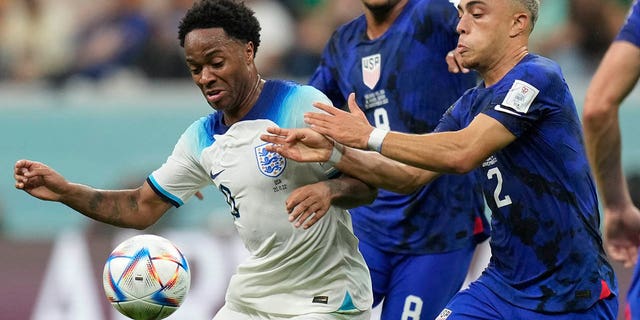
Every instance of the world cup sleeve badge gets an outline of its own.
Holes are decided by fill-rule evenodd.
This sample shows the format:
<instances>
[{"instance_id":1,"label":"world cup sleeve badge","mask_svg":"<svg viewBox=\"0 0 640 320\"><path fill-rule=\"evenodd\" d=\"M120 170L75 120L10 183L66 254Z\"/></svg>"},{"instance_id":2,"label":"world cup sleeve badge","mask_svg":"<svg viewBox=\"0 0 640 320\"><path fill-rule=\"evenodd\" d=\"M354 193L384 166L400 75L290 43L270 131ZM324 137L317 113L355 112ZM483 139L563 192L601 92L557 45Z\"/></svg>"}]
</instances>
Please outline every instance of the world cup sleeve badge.
<instances>
[{"instance_id":1,"label":"world cup sleeve badge","mask_svg":"<svg viewBox=\"0 0 640 320\"><path fill-rule=\"evenodd\" d=\"M520 80L516 80L513 84L502 103L503 106L508 107L519 113L523 114L527 113L529 108L540 91L532 85L526 82Z\"/></svg>"}]
</instances>

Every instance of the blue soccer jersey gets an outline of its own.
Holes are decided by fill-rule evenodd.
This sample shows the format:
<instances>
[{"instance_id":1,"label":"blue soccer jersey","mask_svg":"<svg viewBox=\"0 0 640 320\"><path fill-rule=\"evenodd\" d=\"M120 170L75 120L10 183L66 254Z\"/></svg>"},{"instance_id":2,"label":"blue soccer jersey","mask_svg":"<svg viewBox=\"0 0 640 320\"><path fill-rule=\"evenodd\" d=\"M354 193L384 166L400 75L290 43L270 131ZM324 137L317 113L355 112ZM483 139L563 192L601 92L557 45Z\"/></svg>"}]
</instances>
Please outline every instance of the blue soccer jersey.
<instances>
[{"instance_id":1,"label":"blue soccer jersey","mask_svg":"<svg viewBox=\"0 0 640 320\"><path fill-rule=\"evenodd\" d=\"M640 47L640 3L636 0L633 5L624 25L615 40L618 41L628 41L636 46Z\"/></svg>"},{"instance_id":2,"label":"blue soccer jersey","mask_svg":"<svg viewBox=\"0 0 640 320\"><path fill-rule=\"evenodd\" d=\"M369 122L380 128L413 133L425 133L433 131L442 115L452 103L468 89L476 84L476 75L457 75L448 72L445 59L447 52L457 46L457 13L454 6L446 0L410 0L389 29L379 38L371 40L367 37L365 16L361 16L342 26L335 32L325 48L320 65L311 79L310 84L324 92L338 107L346 105L346 99L351 92L355 92L358 105L362 106ZM381 189L377 198L371 205L351 209L355 234L363 241L388 252L411 254L425 254L451 251L468 246L475 233L479 239L485 239L486 223L483 215L484 205L480 191L474 188L473 175L445 175L410 195L402 195Z\"/></svg>"},{"instance_id":3,"label":"blue soccer jersey","mask_svg":"<svg viewBox=\"0 0 640 320\"><path fill-rule=\"evenodd\" d=\"M489 266L478 280L507 301L523 308L546 312L563 312L587 309L601 298L616 294L617 286L613 269L609 264L603 249L600 231L600 218L595 187L583 144L581 125L573 99L557 64L543 57L529 54L497 83L488 88L481 84L461 97L442 119L436 131L451 131L465 128L480 113L490 116L506 127L518 139L484 161L475 171L492 213L491 249L493 254Z\"/></svg>"}]
</instances>

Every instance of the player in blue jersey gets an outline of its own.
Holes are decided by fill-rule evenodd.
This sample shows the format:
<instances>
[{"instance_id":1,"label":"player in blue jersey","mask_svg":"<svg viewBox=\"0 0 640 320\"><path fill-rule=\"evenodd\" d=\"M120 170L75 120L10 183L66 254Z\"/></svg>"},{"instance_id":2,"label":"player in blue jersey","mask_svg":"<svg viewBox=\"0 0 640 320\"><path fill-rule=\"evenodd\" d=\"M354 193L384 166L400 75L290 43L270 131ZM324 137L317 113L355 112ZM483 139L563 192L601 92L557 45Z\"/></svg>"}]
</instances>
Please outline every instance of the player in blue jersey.
<instances>
[{"instance_id":1,"label":"player in blue jersey","mask_svg":"<svg viewBox=\"0 0 640 320\"><path fill-rule=\"evenodd\" d=\"M446 54L455 47L458 39L455 29L458 18L455 7L447 0L363 0L364 14L338 28L326 45L319 65L309 83L327 94L335 106L346 106L348 94L354 92L370 123L381 129L413 133L425 133L433 131L444 112L466 90L476 85L476 74L450 74L445 61ZM488 228L484 219L485 206L479 189L474 188L474 175L444 175L435 181L406 195L380 189L377 200L370 205L351 209L354 231L360 242L360 248L371 272L374 294L374 307L384 300L380 319L433 319L460 288L464 281L477 243L485 239ZM440 277L432 277L431 272L439 273ZM424 90L427 83L429 90Z\"/></svg>"},{"instance_id":2,"label":"player in blue jersey","mask_svg":"<svg viewBox=\"0 0 640 320\"><path fill-rule=\"evenodd\" d=\"M458 6L460 18L457 29L460 36L456 51L463 66L478 71L483 81L476 87L466 92L444 115L434 133L421 135L385 131L371 127L351 95L349 103L350 113L320 103L316 106L330 114L310 113L304 117L314 130L270 128L263 140L274 143L268 149L300 161L320 161L333 157L338 169L382 188L397 186L399 190L431 181L441 173L465 173L474 171L492 213L491 228L491 261L479 279L454 297L436 319L616 319L618 309L616 277L603 249L596 191L582 139L581 125L573 99L559 67L555 62L528 52L528 41L538 14L539 0L461 0ZM423 90L430 90L426 83Z\"/></svg>"},{"instance_id":3,"label":"player in blue jersey","mask_svg":"<svg viewBox=\"0 0 640 320\"><path fill-rule=\"evenodd\" d=\"M633 204L626 182L621 162L621 134L619 125L618 112L622 102L635 86L640 76L640 4L636 0L624 25L605 55L591 82L586 96L583 114L583 121L585 129L585 138L587 149L604 208L605 244L612 258L623 262L627 268L637 263L638 246L640 246L640 210ZM626 314L628 319L640 319L640 268L637 264L627 298Z\"/></svg>"},{"instance_id":4,"label":"player in blue jersey","mask_svg":"<svg viewBox=\"0 0 640 320\"><path fill-rule=\"evenodd\" d=\"M224 306L215 316L215 320L313 319L318 320L344 319L369 320L372 301L371 281L365 261L358 249L358 240L353 233L349 213L336 205L360 205L373 201L377 190L353 178L328 179L336 173L328 163L297 163L265 150L265 143L258 138L270 126L304 127L303 112L313 110L312 102L320 100L330 104L327 97L315 88L277 80L262 80L253 61L260 42L259 25L252 11L240 3L230 0L203 0L195 3L182 20L179 27L179 37L193 80L215 112L194 122L182 135L165 163L151 174L140 188L132 190L100 190L66 181L62 176L44 164L27 160L17 161L14 171L16 187L40 199L61 202L91 218L117 226L143 229L153 224L172 206L180 206L204 186L213 185L221 191L229 205L236 228L250 254L237 268L229 283ZM297 187L320 181L333 200L324 219L307 230L296 229L288 220L284 203Z\"/></svg>"}]
</instances>

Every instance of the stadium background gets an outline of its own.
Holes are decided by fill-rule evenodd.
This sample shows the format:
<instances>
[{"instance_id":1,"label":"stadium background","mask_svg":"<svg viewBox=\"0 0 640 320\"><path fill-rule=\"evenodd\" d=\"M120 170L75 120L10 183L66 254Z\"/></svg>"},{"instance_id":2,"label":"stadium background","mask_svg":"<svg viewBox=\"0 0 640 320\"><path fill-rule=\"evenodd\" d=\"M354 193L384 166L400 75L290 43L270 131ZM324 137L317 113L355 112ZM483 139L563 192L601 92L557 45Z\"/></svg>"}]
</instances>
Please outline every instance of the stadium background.
<instances>
[{"instance_id":1,"label":"stadium background","mask_svg":"<svg viewBox=\"0 0 640 320\"><path fill-rule=\"evenodd\" d=\"M13 188L12 166L17 159L26 158L46 162L71 180L102 188L134 187L165 160L182 131L193 121L211 111L180 63L180 49L175 40L175 18L162 29L159 24L181 14L191 1L140 1L130 0L83 2L76 0L0 0L0 284L0 319L122 319L108 304L102 292L101 269L107 255L116 244L135 232L97 224L59 204L38 201ZM143 232L164 235L181 247L192 263L193 274L192 289L185 304L171 319L210 319L223 301L226 284L236 264L245 253L235 234L227 206L213 187L204 190L205 200L192 199L183 208L171 210L157 225ZM336 26L359 13L360 0L329 0L279 1L255 0L246 2L255 8L264 29L257 62L263 77L297 79L303 83L312 71L322 46ZM629 2L609 0L543 0L541 16L533 38L532 51L544 53L560 62L580 110L589 80L611 36L602 25L595 31L589 28L604 23L615 31L624 17ZM74 65L91 45L82 46L82 39L90 39L89 30L100 29L90 24L113 14L134 10L150 26L134 59L122 55L106 64L100 60L90 68ZM623 163L628 173L640 172L640 92L636 89L625 102L621 112L623 138ZM26 24L27 6L36 6L55 22ZM617 266L622 294L626 291L630 271ZM71 13L83 18L71 25L61 17ZM106 38L95 37L93 44L103 44ZM591 5L592 11L584 12L579 5ZM169 40L162 43L155 41L167 35ZM122 42L122 51L133 50ZM50 38L43 37L55 26Z\"/></svg>"}]
</instances>

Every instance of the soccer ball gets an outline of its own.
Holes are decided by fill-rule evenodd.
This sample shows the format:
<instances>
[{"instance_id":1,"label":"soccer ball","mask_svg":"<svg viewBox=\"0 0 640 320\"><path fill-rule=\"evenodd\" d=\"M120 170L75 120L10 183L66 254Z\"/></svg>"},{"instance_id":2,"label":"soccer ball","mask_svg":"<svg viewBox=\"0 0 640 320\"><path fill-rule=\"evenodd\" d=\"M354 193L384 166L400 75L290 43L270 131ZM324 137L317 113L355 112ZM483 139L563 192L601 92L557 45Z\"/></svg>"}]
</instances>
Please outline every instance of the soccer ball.
<instances>
[{"instance_id":1,"label":"soccer ball","mask_svg":"<svg viewBox=\"0 0 640 320\"><path fill-rule=\"evenodd\" d=\"M119 244L108 257L103 272L103 285L107 298L118 311L131 319L140 320L163 319L177 310L182 303L190 287L190 270L186 259L177 247L171 241L159 236L147 234L132 237Z\"/></svg>"}]
</instances>

